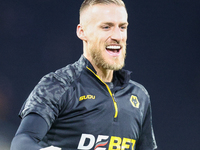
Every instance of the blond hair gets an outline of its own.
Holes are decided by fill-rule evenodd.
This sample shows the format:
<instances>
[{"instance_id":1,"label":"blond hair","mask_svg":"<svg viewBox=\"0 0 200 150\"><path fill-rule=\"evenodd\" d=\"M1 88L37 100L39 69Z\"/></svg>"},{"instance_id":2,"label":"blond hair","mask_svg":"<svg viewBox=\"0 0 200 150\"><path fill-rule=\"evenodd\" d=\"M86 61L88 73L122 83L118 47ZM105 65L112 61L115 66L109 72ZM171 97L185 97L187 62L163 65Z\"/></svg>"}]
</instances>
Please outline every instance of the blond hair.
<instances>
[{"instance_id":1,"label":"blond hair","mask_svg":"<svg viewBox=\"0 0 200 150\"><path fill-rule=\"evenodd\" d=\"M124 2L121 0L84 0L81 6L79 12L80 14L80 16L83 11L84 10L90 6L92 6L98 4L107 4L105 5L110 4L114 4L125 7L126 9Z\"/></svg>"}]
</instances>

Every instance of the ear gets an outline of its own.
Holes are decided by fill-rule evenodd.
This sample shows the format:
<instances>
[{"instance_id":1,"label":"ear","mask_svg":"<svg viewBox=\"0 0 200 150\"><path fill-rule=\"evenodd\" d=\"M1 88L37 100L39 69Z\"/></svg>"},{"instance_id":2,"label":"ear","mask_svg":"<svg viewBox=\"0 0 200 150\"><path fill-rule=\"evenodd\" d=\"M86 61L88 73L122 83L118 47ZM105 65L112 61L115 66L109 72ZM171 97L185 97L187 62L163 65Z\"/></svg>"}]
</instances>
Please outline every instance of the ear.
<instances>
[{"instance_id":1,"label":"ear","mask_svg":"<svg viewBox=\"0 0 200 150\"><path fill-rule=\"evenodd\" d=\"M80 23L79 25L78 23L76 32L78 37L79 38L84 41L86 41L86 37L85 32L82 25Z\"/></svg>"}]
</instances>

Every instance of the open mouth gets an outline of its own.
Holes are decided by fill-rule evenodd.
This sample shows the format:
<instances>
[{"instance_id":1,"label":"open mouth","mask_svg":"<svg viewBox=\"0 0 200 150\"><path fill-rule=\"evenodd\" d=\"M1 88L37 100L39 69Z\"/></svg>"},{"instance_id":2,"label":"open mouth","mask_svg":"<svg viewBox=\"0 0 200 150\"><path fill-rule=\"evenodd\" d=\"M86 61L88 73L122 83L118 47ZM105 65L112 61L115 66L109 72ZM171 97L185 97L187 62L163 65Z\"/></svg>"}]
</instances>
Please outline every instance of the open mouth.
<instances>
[{"instance_id":1,"label":"open mouth","mask_svg":"<svg viewBox=\"0 0 200 150\"><path fill-rule=\"evenodd\" d=\"M106 50L111 56L119 56L121 51L121 46L108 46L107 45Z\"/></svg>"}]
</instances>

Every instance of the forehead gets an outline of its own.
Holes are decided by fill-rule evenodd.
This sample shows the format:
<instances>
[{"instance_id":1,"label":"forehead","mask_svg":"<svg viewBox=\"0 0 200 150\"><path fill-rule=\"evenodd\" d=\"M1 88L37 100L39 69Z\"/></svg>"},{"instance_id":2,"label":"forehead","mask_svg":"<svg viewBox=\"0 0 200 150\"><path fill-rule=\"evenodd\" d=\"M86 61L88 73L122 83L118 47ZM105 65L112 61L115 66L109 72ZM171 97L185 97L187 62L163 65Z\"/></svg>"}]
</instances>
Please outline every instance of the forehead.
<instances>
[{"instance_id":1,"label":"forehead","mask_svg":"<svg viewBox=\"0 0 200 150\"><path fill-rule=\"evenodd\" d=\"M128 16L126 9L124 6L120 6L115 4L95 4L97 5L90 6L86 9L84 11L82 15L82 20L87 20L87 22L95 21L104 22L123 22L123 23L127 22Z\"/></svg>"}]
</instances>

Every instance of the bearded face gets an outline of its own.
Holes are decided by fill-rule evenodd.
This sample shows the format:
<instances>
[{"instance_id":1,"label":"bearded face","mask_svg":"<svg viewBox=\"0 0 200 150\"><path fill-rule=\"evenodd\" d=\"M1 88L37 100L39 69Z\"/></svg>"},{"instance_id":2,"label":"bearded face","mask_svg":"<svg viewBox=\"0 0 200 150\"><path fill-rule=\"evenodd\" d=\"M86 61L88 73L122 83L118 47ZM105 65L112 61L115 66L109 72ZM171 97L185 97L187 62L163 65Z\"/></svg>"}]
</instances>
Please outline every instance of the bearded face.
<instances>
[{"instance_id":1,"label":"bearded face","mask_svg":"<svg viewBox=\"0 0 200 150\"><path fill-rule=\"evenodd\" d=\"M91 63L99 68L107 69L112 70L117 70L121 69L124 65L125 63L126 51L127 29L128 24L127 19L128 18L127 13L125 7L116 5L115 4L103 5L97 4L87 8L81 17L82 18L82 22L84 25L84 45L85 43L84 50L84 54L86 57Z\"/></svg>"}]
</instances>

